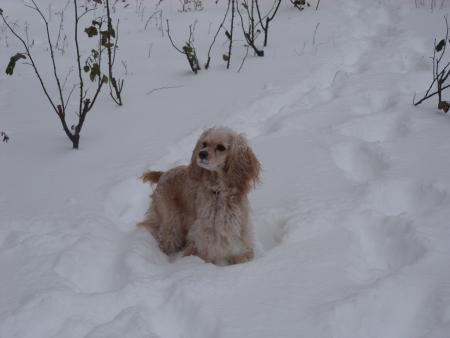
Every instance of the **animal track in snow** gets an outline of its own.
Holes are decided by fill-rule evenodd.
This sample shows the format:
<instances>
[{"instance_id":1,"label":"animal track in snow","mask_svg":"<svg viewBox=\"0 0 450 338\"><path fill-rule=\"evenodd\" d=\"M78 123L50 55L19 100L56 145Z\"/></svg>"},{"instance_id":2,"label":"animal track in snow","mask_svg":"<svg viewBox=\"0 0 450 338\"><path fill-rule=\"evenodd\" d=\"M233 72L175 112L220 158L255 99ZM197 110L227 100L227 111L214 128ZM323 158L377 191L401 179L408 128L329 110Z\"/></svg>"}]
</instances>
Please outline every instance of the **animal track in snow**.
<instances>
[{"instance_id":1,"label":"animal track in snow","mask_svg":"<svg viewBox=\"0 0 450 338\"><path fill-rule=\"evenodd\" d=\"M123 233L116 231L111 231L111 224L106 220L102 218L96 218L92 219L88 219L81 224L79 228L91 228L95 235L91 234L81 237L71 245L61 251L58 255L53 266L53 270L61 277L68 281L80 291L86 293L110 291L122 287L126 282L126 276L117 269L117 264L120 262L119 257L121 257L126 249L122 244L123 240ZM102 248L101 252L97 248Z\"/></svg>"},{"instance_id":2,"label":"animal track in snow","mask_svg":"<svg viewBox=\"0 0 450 338\"><path fill-rule=\"evenodd\" d=\"M258 241L256 244L259 250L258 246L261 246L260 250L267 251L271 249L280 243L284 234L284 228L288 220L289 211L288 210L271 208L272 209L256 211L255 210L253 223L255 224L254 230L255 234Z\"/></svg>"},{"instance_id":3,"label":"animal track in snow","mask_svg":"<svg viewBox=\"0 0 450 338\"><path fill-rule=\"evenodd\" d=\"M402 119L394 114L375 114L367 116L353 119L337 127L341 134L348 136L353 137L369 142L379 142L393 139L400 136L404 136L408 134L410 130L408 118Z\"/></svg>"},{"instance_id":4,"label":"animal track in snow","mask_svg":"<svg viewBox=\"0 0 450 338\"><path fill-rule=\"evenodd\" d=\"M365 144L349 143L342 143L334 146L332 149L332 155L335 162L338 167L345 172L348 177L356 181L361 182L376 178L382 175L383 173L388 167L382 154Z\"/></svg>"},{"instance_id":5,"label":"animal track in snow","mask_svg":"<svg viewBox=\"0 0 450 338\"><path fill-rule=\"evenodd\" d=\"M129 178L119 183L110 189L105 199L104 206L106 216L113 221L122 230L132 230L135 228L135 224L140 221L148 206L149 200L148 196L149 192L148 184L144 184L135 178Z\"/></svg>"},{"instance_id":6,"label":"animal track in snow","mask_svg":"<svg viewBox=\"0 0 450 338\"><path fill-rule=\"evenodd\" d=\"M413 264L425 254L426 248L419 238L412 221L403 216L386 216L377 212L367 210L352 215L348 221L348 226L352 234L356 240L352 242L354 246L351 251L354 271L354 277L359 280L374 280L384 275L400 269L405 266Z\"/></svg>"},{"instance_id":7,"label":"animal track in snow","mask_svg":"<svg viewBox=\"0 0 450 338\"><path fill-rule=\"evenodd\" d=\"M122 337L144 337L153 338L157 336L151 329L148 319L148 313L142 308L137 306L135 307L130 307L123 310L115 317L110 321L97 326L85 337L88 338L104 338L121 336Z\"/></svg>"},{"instance_id":8,"label":"animal track in snow","mask_svg":"<svg viewBox=\"0 0 450 338\"><path fill-rule=\"evenodd\" d=\"M276 124L280 114L283 114L286 107L298 98L298 95L306 90L302 85L286 92L284 92L279 89L270 88L267 92L241 112L232 116L224 121L224 124L233 128L238 131L245 130L247 137L252 138L268 133L275 132L279 129Z\"/></svg>"},{"instance_id":9,"label":"animal track in snow","mask_svg":"<svg viewBox=\"0 0 450 338\"><path fill-rule=\"evenodd\" d=\"M412 211L431 210L438 205L444 205L448 204L450 200L448 192L439 189L431 184L425 184L417 183L407 179L391 179L381 182L376 182L370 186L367 195L367 203L375 210L386 215L399 215L403 213L407 213Z\"/></svg>"}]
</instances>

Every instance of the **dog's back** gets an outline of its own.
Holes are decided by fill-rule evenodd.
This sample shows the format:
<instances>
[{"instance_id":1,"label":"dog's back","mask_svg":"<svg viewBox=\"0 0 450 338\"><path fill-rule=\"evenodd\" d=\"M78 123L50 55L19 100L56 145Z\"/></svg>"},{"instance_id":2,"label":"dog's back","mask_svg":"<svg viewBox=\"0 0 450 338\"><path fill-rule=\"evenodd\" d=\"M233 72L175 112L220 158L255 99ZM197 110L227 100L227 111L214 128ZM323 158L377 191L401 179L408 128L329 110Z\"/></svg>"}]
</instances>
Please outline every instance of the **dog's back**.
<instances>
[{"instance_id":1,"label":"dog's back","mask_svg":"<svg viewBox=\"0 0 450 338\"><path fill-rule=\"evenodd\" d=\"M160 247L165 253L170 254L179 251L185 246L187 233L195 218L194 199L195 201L195 187L190 181L188 170L188 166L178 166L165 172L159 171L149 171L143 174L141 178L145 182L158 183L152 195L152 199L151 204L144 221L138 224L148 229L159 242Z\"/></svg>"}]
</instances>

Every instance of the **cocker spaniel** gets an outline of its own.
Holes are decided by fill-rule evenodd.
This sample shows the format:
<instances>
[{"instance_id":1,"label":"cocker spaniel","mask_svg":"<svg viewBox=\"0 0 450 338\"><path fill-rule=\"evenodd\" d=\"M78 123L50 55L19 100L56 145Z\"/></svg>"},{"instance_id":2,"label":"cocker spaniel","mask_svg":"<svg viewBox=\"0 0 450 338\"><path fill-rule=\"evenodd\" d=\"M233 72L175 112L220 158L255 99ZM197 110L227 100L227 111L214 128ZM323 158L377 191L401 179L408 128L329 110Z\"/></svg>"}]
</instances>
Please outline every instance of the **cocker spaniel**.
<instances>
[{"instance_id":1,"label":"cocker spaniel","mask_svg":"<svg viewBox=\"0 0 450 338\"><path fill-rule=\"evenodd\" d=\"M201 135L193 151L190 164L173 168L165 172L149 171L143 174L142 178L144 182L158 183L152 196L152 202L143 221L139 225L148 229L158 242L161 250L167 254L183 251L183 256L196 255L208 262L219 264L235 264L251 260L254 256L251 223L249 215L249 205L247 195L259 180L260 174L260 164L244 137L228 128L210 128Z\"/></svg>"}]
</instances>

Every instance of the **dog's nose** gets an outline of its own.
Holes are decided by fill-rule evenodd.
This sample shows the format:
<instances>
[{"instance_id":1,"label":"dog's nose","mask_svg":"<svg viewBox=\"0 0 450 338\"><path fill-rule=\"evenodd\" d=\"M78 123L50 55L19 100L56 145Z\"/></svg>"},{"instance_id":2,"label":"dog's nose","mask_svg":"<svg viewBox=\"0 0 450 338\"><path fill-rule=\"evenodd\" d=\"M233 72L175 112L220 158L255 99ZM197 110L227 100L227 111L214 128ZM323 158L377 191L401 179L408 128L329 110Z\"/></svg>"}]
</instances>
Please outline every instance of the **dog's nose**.
<instances>
[{"instance_id":1,"label":"dog's nose","mask_svg":"<svg viewBox=\"0 0 450 338\"><path fill-rule=\"evenodd\" d=\"M199 158L203 160L204 158L205 160L208 159L208 152L204 150L202 151L200 151L199 154Z\"/></svg>"}]
</instances>

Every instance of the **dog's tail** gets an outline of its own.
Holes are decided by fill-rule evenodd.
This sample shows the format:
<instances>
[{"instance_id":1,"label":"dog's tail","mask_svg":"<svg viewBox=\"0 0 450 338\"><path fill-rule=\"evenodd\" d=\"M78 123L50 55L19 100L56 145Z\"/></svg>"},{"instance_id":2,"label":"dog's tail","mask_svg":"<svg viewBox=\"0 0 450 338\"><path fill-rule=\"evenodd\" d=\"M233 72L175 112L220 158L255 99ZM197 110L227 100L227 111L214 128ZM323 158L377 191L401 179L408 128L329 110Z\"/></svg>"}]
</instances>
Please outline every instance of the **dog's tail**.
<instances>
[{"instance_id":1,"label":"dog's tail","mask_svg":"<svg viewBox=\"0 0 450 338\"><path fill-rule=\"evenodd\" d=\"M161 177L164 173L165 172L159 171L146 171L141 177L141 178L143 182L158 183Z\"/></svg>"}]
</instances>

